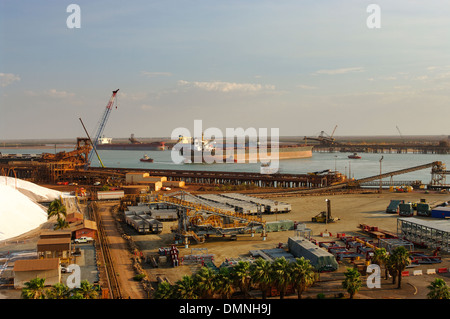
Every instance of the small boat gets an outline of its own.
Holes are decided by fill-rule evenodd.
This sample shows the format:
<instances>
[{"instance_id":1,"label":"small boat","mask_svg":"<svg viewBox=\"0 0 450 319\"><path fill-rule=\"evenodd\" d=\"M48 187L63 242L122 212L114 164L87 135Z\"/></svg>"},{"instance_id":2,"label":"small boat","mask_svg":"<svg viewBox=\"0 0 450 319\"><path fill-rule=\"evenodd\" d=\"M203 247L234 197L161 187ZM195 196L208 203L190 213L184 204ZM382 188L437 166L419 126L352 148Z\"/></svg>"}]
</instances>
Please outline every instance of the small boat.
<instances>
[{"instance_id":1,"label":"small boat","mask_svg":"<svg viewBox=\"0 0 450 319\"><path fill-rule=\"evenodd\" d=\"M152 163L153 161L154 160L146 155L144 155L143 158L140 159L141 162L148 162Z\"/></svg>"},{"instance_id":2,"label":"small boat","mask_svg":"<svg viewBox=\"0 0 450 319\"><path fill-rule=\"evenodd\" d=\"M353 155L349 155L348 158L353 159L361 159L361 156L357 155L357 153L353 153Z\"/></svg>"}]
</instances>

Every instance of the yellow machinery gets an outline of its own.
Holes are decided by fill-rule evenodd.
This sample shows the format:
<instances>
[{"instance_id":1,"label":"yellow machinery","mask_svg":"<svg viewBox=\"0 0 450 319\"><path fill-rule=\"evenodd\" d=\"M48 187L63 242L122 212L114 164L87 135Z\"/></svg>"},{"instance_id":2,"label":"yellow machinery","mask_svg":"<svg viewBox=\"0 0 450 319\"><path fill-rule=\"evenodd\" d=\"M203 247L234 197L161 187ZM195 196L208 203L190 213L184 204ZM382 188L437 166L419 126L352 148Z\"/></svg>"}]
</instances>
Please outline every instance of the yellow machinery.
<instances>
[{"instance_id":1,"label":"yellow machinery","mask_svg":"<svg viewBox=\"0 0 450 319\"><path fill-rule=\"evenodd\" d=\"M338 220L338 218L335 218L331 217L331 203L329 199L326 199L327 205L327 212L323 211L321 212L317 215L313 217L312 218L312 222L325 223L334 222Z\"/></svg>"}]
</instances>

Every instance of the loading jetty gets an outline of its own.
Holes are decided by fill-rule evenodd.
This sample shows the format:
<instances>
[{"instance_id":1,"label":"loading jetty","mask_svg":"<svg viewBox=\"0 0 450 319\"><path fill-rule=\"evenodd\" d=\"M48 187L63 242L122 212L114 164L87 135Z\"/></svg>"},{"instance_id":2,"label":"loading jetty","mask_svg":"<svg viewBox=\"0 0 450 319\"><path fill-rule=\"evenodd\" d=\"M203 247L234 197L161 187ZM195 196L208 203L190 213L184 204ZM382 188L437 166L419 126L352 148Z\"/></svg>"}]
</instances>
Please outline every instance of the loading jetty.
<instances>
[{"instance_id":1,"label":"loading jetty","mask_svg":"<svg viewBox=\"0 0 450 319\"><path fill-rule=\"evenodd\" d=\"M371 153L404 154L410 153L415 154L450 154L450 143L447 141L443 141L436 143L349 143L343 142L323 143L313 146L313 152L334 152L357 153Z\"/></svg>"}]
</instances>

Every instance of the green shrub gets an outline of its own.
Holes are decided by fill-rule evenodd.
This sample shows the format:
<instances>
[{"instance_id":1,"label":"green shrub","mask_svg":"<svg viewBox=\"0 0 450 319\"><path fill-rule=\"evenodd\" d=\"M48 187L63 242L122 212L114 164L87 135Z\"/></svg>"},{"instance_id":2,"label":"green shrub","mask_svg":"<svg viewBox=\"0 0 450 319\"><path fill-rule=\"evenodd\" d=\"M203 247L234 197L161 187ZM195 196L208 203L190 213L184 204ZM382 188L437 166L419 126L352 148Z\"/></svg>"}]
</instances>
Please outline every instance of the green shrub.
<instances>
[{"instance_id":1,"label":"green shrub","mask_svg":"<svg viewBox=\"0 0 450 319\"><path fill-rule=\"evenodd\" d=\"M141 281L147 276L144 274L138 274L134 276L133 279L133 280L137 281Z\"/></svg>"}]
</instances>

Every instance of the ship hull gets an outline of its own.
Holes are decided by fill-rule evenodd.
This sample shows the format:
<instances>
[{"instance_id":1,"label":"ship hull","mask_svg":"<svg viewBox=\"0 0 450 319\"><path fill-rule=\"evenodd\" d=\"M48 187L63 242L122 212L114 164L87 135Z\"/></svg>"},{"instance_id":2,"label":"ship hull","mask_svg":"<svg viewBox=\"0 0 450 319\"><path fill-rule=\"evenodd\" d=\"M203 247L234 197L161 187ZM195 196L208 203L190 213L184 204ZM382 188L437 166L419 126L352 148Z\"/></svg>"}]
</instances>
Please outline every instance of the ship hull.
<instances>
[{"instance_id":1,"label":"ship hull","mask_svg":"<svg viewBox=\"0 0 450 319\"><path fill-rule=\"evenodd\" d=\"M184 157L186 159L186 163L255 163L261 161L279 160L308 158L312 157L312 150L313 146L291 146L283 147L279 147L278 152L271 152L271 150L263 151L257 148L219 149L212 156L208 151L201 155L201 152L196 152L192 151Z\"/></svg>"}]
</instances>

